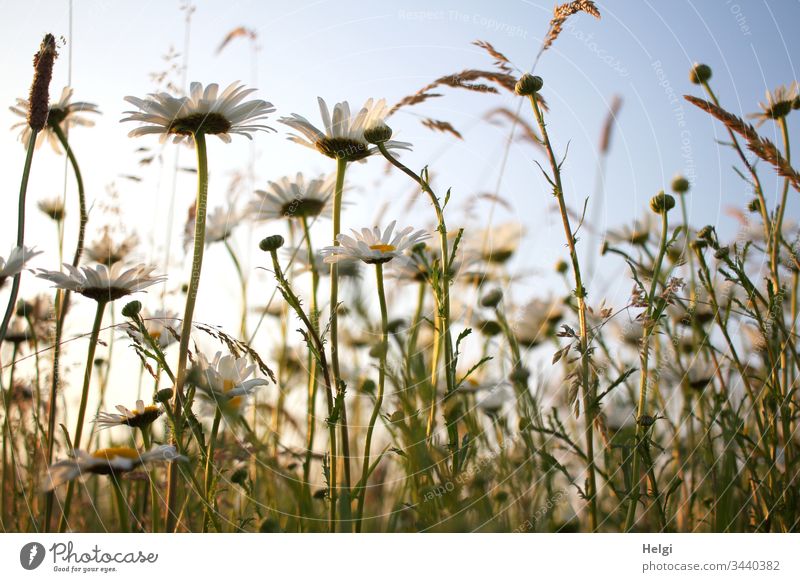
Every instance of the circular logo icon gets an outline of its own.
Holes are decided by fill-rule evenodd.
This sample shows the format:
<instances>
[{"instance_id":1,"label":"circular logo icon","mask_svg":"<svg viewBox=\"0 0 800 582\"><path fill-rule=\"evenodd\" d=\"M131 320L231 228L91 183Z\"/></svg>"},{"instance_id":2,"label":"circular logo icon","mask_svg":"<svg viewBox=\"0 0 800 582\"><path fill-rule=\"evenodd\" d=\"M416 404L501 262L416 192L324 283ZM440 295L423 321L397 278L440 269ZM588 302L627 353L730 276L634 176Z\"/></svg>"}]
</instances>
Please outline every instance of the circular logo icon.
<instances>
[{"instance_id":1,"label":"circular logo icon","mask_svg":"<svg viewBox=\"0 0 800 582\"><path fill-rule=\"evenodd\" d=\"M20 562L23 568L27 570L33 570L41 565L45 557L46 552L44 546L37 542L30 542L23 546L20 552Z\"/></svg>"}]
</instances>

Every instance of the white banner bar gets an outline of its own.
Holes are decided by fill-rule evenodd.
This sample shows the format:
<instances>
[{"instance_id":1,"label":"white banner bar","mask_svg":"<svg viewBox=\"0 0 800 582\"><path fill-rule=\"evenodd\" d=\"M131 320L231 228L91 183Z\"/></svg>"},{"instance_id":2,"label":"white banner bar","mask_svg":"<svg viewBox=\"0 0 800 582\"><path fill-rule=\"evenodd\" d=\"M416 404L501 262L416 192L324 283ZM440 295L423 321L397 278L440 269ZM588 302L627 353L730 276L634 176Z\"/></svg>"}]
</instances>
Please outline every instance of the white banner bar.
<instances>
[{"instance_id":1,"label":"white banner bar","mask_svg":"<svg viewBox=\"0 0 800 582\"><path fill-rule=\"evenodd\" d=\"M0 566L4 580L44 580L85 579L141 582L148 578L163 580L175 575L180 582L214 580L323 580L327 582L371 580L377 582L445 580L455 582L515 580L580 580L649 580L800 581L800 537L790 534L594 534L376 534L372 535L278 534L78 534L56 535L4 534L0 536Z\"/></svg>"}]
</instances>

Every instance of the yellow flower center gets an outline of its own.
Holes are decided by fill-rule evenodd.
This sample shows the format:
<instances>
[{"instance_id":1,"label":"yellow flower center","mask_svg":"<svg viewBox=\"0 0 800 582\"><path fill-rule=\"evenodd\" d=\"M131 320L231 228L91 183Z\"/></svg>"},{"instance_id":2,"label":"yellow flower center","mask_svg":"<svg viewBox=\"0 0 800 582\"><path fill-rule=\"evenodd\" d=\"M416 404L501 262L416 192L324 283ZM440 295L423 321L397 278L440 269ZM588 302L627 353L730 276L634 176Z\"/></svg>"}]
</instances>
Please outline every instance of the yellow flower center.
<instances>
[{"instance_id":1,"label":"yellow flower center","mask_svg":"<svg viewBox=\"0 0 800 582\"><path fill-rule=\"evenodd\" d=\"M376 244L369 247L372 250L376 250L382 252L388 252L395 251L396 249L393 245L387 244Z\"/></svg>"},{"instance_id":2,"label":"yellow flower center","mask_svg":"<svg viewBox=\"0 0 800 582\"><path fill-rule=\"evenodd\" d=\"M111 447L109 448L101 449L92 453L92 457L109 460L109 461L115 458L120 457L131 459L139 459L140 455L138 451L129 447Z\"/></svg>"},{"instance_id":3,"label":"yellow flower center","mask_svg":"<svg viewBox=\"0 0 800 582\"><path fill-rule=\"evenodd\" d=\"M236 382L230 379L224 379L222 388L225 393L229 392L231 390L236 386Z\"/></svg>"}]
</instances>

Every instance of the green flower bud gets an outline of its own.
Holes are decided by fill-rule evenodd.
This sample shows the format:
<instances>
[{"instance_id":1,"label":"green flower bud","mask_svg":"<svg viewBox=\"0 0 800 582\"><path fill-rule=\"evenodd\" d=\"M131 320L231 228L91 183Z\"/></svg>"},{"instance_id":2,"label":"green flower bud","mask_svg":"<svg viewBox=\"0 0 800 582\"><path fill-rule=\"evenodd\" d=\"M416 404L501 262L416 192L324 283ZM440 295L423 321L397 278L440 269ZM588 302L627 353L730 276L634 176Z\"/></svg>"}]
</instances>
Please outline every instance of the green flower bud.
<instances>
[{"instance_id":1,"label":"green flower bud","mask_svg":"<svg viewBox=\"0 0 800 582\"><path fill-rule=\"evenodd\" d=\"M712 72L711 68L707 65L703 64L695 64L691 70L689 77L690 81L694 84L701 84L705 83L712 78Z\"/></svg>"},{"instance_id":2,"label":"green flower bud","mask_svg":"<svg viewBox=\"0 0 800 582\"><path fill-rule=\"evenodd\" d=\"M566 261L562 260L558 260L555 266L555 270L560 274L564 274L568 272L569 266ZM605 245L605 240L604 243Z\"/></svg>"},{"instance_id":3,"label":"green flower bud","mask_svg":"<svg viewBox=\"0 0 800 582\"><path fill-rule=\"evenodd\" d=\"M501 290L497 288L495 288L482 297L480 302L483 307L492 308L496 307L502 300L503 294Z\"/></svg>"},{"instance_id":4,"label":"green flower bud","mask_svg":"<svg viewBox=\"0 0 800 582\"><path fill-rule=\"evenodd\" d=\"M543 81L541 77L525 73L517 82L515 86L515 91L517 95L524 96L530 96L540 91L543 86Z\"/></svg>"},{"instance_id":5,"label":"green flower bud","mask_svg":"<svg viewBox=\"0 0 800 582\"><path fill-rule=\"evenodd\" d=\"M675 199L670 194L666 194L662 191L650 200L650 207L653 212L657 214L665 213L675 207Z\"/></svg>"},{"instance_id":6,"label":"green flower bud","mask_svg":"<svg viewBox=\"0 0 800 582\"><path fill-rule=\"evenodd\" d=\"M672 180L671 187L673 191L679 194L683 194L689 191L690 185L689 181L685 177L678 175Z\"/></svg>"},{"instance_id":7,"label":"green flower bud","mask_svg":"<svg viewBox=\"0 0 800 582\"><path fill-rule=\"evenodd\" d=\"M273 235L265 238L259 243L259 247L262 251L267 252L274 252L281 248L284 244L284 238L280 235Z\"/></svg>"},{"instance_id":8,"label":"green flower bud","mask_svg":"<svg viewBox=\"0 0 800 582\"><path fill-rule=\"evenodd\" d=\"M753 198L748 204L747 209L752 213L760 213L761 211L761 207L760 200L757 198Z\"/></svg>"},{"instance_id":9,"label":"green flower bud","mask_svg":"<svg viewBox=\"0 0 800 582\"><path fill-rule=\"evenodd\" d=\"M368 143L377 144L385 143L391 139L393 132L391 128L381 121L380 123L364 130L364 138Z\"/></svg>"},{"instance_id":10,"label":"green flower bud","mask_svg":"<svg viewBox=\"0 0 800 582\"><path fill-rule=\"evenodd\" d=\"M139 300L135 300L128 303L123 307L122 312L123 316L131 318L138 316L142 308L142 304Z\"/></svg>"}]
</instances>

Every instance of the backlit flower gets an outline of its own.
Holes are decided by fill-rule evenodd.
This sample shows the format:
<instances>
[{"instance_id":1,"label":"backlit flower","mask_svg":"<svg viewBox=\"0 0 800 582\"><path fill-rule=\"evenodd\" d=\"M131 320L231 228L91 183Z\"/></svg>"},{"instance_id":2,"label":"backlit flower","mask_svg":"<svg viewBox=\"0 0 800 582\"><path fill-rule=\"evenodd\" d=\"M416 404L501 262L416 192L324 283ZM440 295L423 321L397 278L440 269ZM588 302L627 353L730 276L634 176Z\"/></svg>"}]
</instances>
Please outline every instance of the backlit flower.
<instances>
[{"instance_id":1,"label":"backlit flower","mask_svg":"<svg viewBox=\"0 0 800 582\"><path fill-rule=\"evenodd\" d=\"M84 266L77 268L70 264L64 263L68 273L40 269L36 276L53 282L55 287L70 290L88 297L97 301L113 301L166 280L166 276L152 276L154 267L141 264L125 270L122 264L116 263L109 268L104 265L99 264L93 267Z\"/></svg>"},{"instance_id":2,"label":"backlit flower","mask_svg":"<svg viewBox=\"0 0 800 582\"><path fill-rule=\"evenodd\" d=\"M563 302L559 299L533 299L523 308L513 327L515 335L519 343L527 347L535 347L553 335L560 320L564 317Z\"/></svg>"},{"instance_id":3,"label":"backlit flower","mask_svg":"<svg viewBox=\"0 0 800 582\"><path fill-rule=\"evenodd\" d=\"M382 232L377 226L372 229L363 228L360 232L351 229L353 236L340 234L337 239L340 245L327 247L322 250L326 263L336 263L343 260L360 260L369 264L383 264L401 255L416 244L429 238L429 234L422 230L414 231L412 227L408 227L392 235L397 221L392 221L388 227Z\"/></svg>"},{"instance_id":4,"label":"backlit flower","mask_svg":"<svg viewBox=\"0 0 800 582\"><path fill-rule=\"evenodd\" d=\"M104 229L102 237L87 245L86 250L86 255L90 260L110 267L116 263L124 261L131 253L138 243L138 237L134 234L125 237L119 240L115 240L111 235L108 229Z\"/></svg>"},{"instance_id":5,"label":"backlit flower","mask_svg":"<svg viewBox=\"0 0 800 582\"><path fill-rule=\"evenodd\" d=\"M174 97L165 92L150 94L144 99L129 96L124 99L139 109L125 112L128 116L121 121L137 121L143 124L129 133L130 138L150 134L159 134L162 142L172 135L176 143L197 133L215 135L228 144L231 140L230 134L244 135L250 140L253 132L271 130L268 126L259 123L275 110L271 103L261 100L244 100L256 89L246 89L235 81L220 93L218 84L211 84L204 88L201 83L193 82L190 86L189 95L184 97Z\"/></svg>"},{"instance_id":6,"label":"backlit flower","mask_svg":"<svg viewBox=\"0 0 800 582\"><path fill-rule=\"evenodd\" d=\"M335 176L321 177L307 181L301 173L297 173L296 177L292 178L285 176L274 182L269 182L266 190L255 190L256 199L252 200L248 208L248 214L255 219L263 220L284 218L289 219L295 218L299 219L321 215L329 217L331 213L329 202L333 191Z\"/></svg>"},{"instance_id":7,"label":"backlit flower","mask_svg":"<svg viewBox=\"0 0 800 582\"><path fill-rule=\"evenodd\" d=\"M71 127L78 126L90 127L94 125L93 121L82 116L81 113L88 113L99 114L100 112L95 104L84 102L71 102L73 88L65 87L58 101L50 104L46 127L37 135L36 146L37 150L46 138L57 153L61 153L60 142L52 127L56 125L60 126L63 132L67 133ZM30 105L28 100L18 99L16 105L9 108L17 115L25 119L13 125L11 129L21 129L19 139L25 147L29 141L31 129L27 121Z\"/></svg>"},{"instance_id":8,"label":"backlit flower","mask_svg":"<svg viewBox=\"0 0 800 582\"><path fill-rule=\"evenodd\" d=\"M225 415L233 417L238 416L244 410L249 396L260 386L269 384L268 380L256 378L248 379L254 372L257 366L249 365L246 357L237 358L231 355L223 355L218 351L210 363L203 354L198 354L198 361L192 373L193 380L197 387L197 395L201 401L213 409L218 407Z\"/></svg>"},{"instance_id":9,"label":"backlit flower","mask_svg":"<svg viewBox=\"0 0 800 582\"><path fill-rule=\"evenodd\" d=\"M111 475L118 476L131 471L145 463L156 461L187 461L186 457L178 455L176 448L171 445L159 445L147 452L141 452L135 449L127 447L112 447L98 450L91 453L80 450L74 450L74 458L62 460L50 466L42 482L41 487L43 491L50 491L62 484L85 475Z\"/></svg>"},{"instance_id":10,"label":"backlit flower","mask_svg":"<svg viewBox=\"0 0 800 582\"><path fill-rule=\"evenodd\" d=\"M131 410L121 405L114 407L118 410L119 414L114 413L100 412L97 416L95 422L101 429L117 426L128 426L134 428L145 428L154 422L164 412L159 405L145 405L142 400L137 400L135 409Z\"/></svg>"},{"instance_id":11,"label":"backlit flower","mask_svg":"<svg viewBox=\"0 0 800 582\"><path fill-rule=\"evenodd\" d=\"M162 350L177 341L175 337L175 330L180 329L180 321L177 313L160 309L151 315L146 312L142 313L141 318L147 333L150 337ZM141 334L136 326L129 324L127 331L135 338L142 342Z\"/></svg>"},{"instance_id":12,"label":"backlit flower","mask_svg":"<svg viewBox=\"0 0 800 582\"><path fill-rule=\"evenodd\" d=\"M779 86L773 91L766 91L766 102L759 103L762 112L749 115L750 118L758 119L757 126L759 126L770 119L775 120L785 117L791 112L798 98L798 84L796 81L786 86Z\"/></svg>"},{"instance_id":13,"label":"backlit flower","mask_svg":"<svg viewBox=\"0 0 800 582\"><path fill-rule=\"evenodd\" d=\"M13 277L22 271L26 263L33 257L41 253L41 251L36 251L32 248L24 247L16 247L11 250L7 260L0 256L0 287L1 289L7 279Z\"/></svg>"},{"instance_id":14,"label":"backlit flower","mask_svg":"<svg viewBox=\"0 0 800 582\"><path fill-rule=\"evenodd\" d=\"M379 151L366 140L364 132L383 124L390 111L384 98L376 102L372 99L368 99L356 115L352 116L348 102L336 103L331 116L326 102L320 97L318 102L325 129L321 131L304 117L293 113L290 117L283 117L279 121L303 135L291 135L289 139L307 147L314 149L333 159L342 159L350 162L359 161ZM383 144L388 149L410 149L410 144L390 140Z\"/></svg>"}]
</instances>

